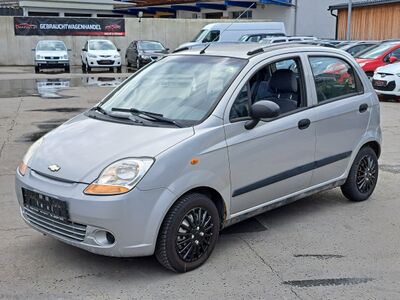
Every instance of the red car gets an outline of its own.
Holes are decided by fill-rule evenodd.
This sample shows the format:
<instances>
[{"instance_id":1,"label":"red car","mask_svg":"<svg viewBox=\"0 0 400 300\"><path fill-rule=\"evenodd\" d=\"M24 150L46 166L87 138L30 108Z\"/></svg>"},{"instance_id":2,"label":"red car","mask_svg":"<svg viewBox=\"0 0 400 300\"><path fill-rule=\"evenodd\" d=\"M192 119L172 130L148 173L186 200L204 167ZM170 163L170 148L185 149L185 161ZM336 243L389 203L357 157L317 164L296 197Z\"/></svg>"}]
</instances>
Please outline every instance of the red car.
<instances>
[{"instance_id":1,"label":"red car","mask_svg":"<svg viewBox=\"0 0 400 300\"><path fill-rule=\"evenodd\" d=\"M369 78L372 78L376 69L377 68L393 62L400 59L400 40L395 42L385 42L380 44L373 48L362 53L356 60L365 72Z\"/></svg>"}]
</instances>

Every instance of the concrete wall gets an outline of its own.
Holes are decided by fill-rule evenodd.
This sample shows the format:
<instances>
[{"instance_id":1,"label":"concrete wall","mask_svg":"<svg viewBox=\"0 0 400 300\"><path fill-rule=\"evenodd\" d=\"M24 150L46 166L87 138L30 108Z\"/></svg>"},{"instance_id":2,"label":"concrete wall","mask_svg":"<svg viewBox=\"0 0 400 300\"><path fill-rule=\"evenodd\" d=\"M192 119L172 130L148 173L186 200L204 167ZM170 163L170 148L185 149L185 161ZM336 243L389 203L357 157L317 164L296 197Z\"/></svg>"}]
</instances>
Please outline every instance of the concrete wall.
<instances>
[{"instance_id":1,"label":"concrete wall","mask_svg":"<svg viewBox=\"0 0 400 300\"><path fill-rule=\"evenodd\" d=\"M126 28L126 37L107 37L107 39L112 40L117 47L121 49L121 56L124 57L126 48L132 40L139 39L151 39L161 41L167 48L174 49L184 42L190 41L201 28L210 23L229 21L229 20L179 19L143 19L139 23L137 18L127 18L125 22ZM44 39L56 39L63 40L69 49L71 47L70 58L72 64L77 65L81 63L80 56L81 50L86 40L92 38L87 36L78 37L74 36L14 36L13 17L0 17L0 65L33 65L33 52L30 50L35 47L37 42Z\"/></svg>"}]
</instances>

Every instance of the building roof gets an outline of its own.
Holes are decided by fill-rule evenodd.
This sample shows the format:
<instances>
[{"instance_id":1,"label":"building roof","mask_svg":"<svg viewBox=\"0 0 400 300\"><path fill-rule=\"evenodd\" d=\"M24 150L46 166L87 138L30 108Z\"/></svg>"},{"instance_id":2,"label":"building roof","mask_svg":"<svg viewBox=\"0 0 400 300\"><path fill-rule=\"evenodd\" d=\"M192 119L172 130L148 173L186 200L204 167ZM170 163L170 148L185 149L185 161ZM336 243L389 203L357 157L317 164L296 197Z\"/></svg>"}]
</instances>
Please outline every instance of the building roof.
<instances>
[{"instance_id":1,"label":"building roof","mask_svg":"<svg viewBox=\"0 0 400 300\"><path fill-rule=\"evenodd\" d=\"M400 0L361 0L353 2L352 6L355 7L363 7L380 5L387 4L400 3ZM329 6L328 10L334 10L343 9L347 9L348 7L348 2L347 2L339 4L330 6Z\"/></svg>"}]
</instances>

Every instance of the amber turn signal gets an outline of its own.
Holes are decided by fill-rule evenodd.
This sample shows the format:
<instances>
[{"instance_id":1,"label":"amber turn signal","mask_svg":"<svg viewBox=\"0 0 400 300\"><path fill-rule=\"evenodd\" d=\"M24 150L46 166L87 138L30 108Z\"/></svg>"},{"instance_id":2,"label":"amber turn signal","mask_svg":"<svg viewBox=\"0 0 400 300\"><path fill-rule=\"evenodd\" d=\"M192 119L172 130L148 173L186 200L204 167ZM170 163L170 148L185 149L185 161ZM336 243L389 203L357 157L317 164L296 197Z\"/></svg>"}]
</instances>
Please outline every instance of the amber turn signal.
<instances>
[{"instance_id":1,"label":"amber turn signal","mask_svg":"<svg viewBox=\"0 0 400 300\"><path fill-rule=\"evenodd\" d=\"M18 170L21 175L24 176L27 170L27 165L23 162L21 162L18 167Z\"/></svg>"},{"instance_id":2,"label":"amber turn signal","mask_svg":"<svg viewBox=\"0 0 400 300\"><path fill-rule=\"evenodd\" d=\"M84 193L90 195L114 195L121 194L125 193L129 191L129 189L125 187L119 186L103 185L91 184L85 189Z\"/></svg>"}]
</instances>

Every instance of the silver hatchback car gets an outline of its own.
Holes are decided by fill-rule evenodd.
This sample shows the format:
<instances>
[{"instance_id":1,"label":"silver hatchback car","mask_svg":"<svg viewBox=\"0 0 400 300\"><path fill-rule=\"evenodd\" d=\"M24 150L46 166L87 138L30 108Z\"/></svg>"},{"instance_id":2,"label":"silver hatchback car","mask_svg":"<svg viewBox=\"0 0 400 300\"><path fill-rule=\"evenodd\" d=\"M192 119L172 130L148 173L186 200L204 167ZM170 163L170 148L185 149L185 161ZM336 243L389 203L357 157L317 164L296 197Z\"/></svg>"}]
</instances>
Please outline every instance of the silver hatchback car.
<instances>
[{"instance_id":1,"label":"silver hatchback car","mask_svg":"<svg viewBox=\"0 0 400 300\"><path fill-rule=\"evenodd\" d=\"M244 219L324 190L339 187L350 201L362 201L370 197L377 183L381 138L379 102L369 80L351 56L340 50L313 46L288 44L265 47L249 44L228 44L216 43L206 48L194 48L169 55L134 74L96 106L62 125L33 144L18 167L16 178L16 191L23 219L35 229L69 244L102 255L125 257L155 255L163 266L177 272L190 271L205 262L213 250L221 229Z\"/></svg>"}]
</instances>

